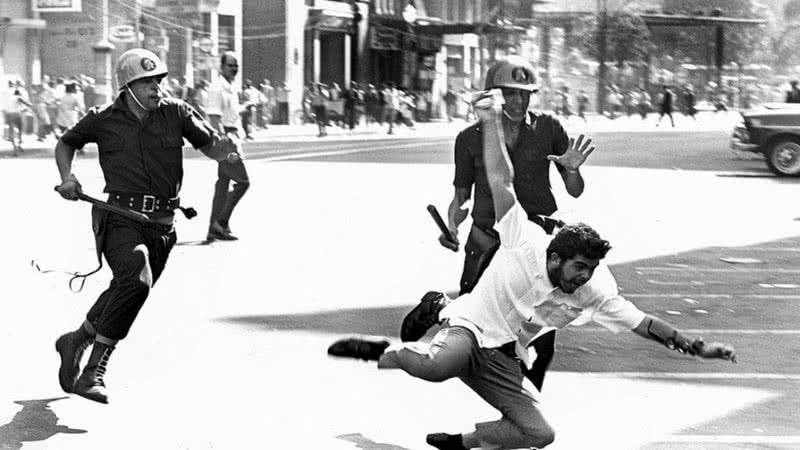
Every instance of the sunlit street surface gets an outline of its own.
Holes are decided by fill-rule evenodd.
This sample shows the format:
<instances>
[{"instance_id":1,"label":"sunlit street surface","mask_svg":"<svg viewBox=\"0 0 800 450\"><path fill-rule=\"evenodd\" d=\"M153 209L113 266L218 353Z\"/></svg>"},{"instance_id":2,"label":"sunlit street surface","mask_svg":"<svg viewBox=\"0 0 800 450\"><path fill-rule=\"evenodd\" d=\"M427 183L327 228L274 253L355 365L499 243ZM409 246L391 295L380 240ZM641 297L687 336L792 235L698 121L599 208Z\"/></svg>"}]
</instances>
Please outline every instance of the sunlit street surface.
<instances>
[{"instance_id":1,"label":"sunlit street surface","mask_svg":"<svg viewBox=\"0 0 800 450\"><path fill-rule=\"evenodd\" d=\"M427 432L469 432L475 422L495 419L499 415L457 380L433 385L397 371L378 371L372 363L328 358L326 348L334 339L353 334L398 336L400 320L428 289L453 289L459 277L463 257L437 245L438 232L424 208L431 202L444 212L452 195L452 139L457 126L452 133L403 130L394 140L343 135L327 141L288 137L249 144L252 186L230 224L240 241L204 243L217 164L197 157L186 160L182 203L196 207L200 217L177 222L179 243L127 339L118 344L106 376L111 404L101 405L61 392L57 378L58 358L53 345L56 336L75 327L111 278L107 268L89 278L81 294L70 293L67 274L41 274L30 266L33 259L43 269L89 271L96 265L87 204L63 201L51 188L58 180L55 164L47 156L0 160L0 184L3 194L2 300L0 313L3 383L0 389L0 449L55 449L127 449L322 449L423 450ZM588 188L579 200L568 198L558 178L552 176L562 219L589 222L614 245L608 260L625 296L642 308L708 340L728 341L738 349L739 364L699 360L677 354L629 333L616 335L594 326L569 328L558 334L557 353L541 394L543 408L557 431L553 449L659 449L800 448L800 341L800 258L800 229L797 182L773 177L758 159L752 161L727 150L728 123L713 131L597 134L598 149L583 169ZM77 160L75 171L87 193L101 197L102 177L93 152ZM675 167L675 153L702 161L725 161L719 167Z\"/></svg>"}]
</instances>

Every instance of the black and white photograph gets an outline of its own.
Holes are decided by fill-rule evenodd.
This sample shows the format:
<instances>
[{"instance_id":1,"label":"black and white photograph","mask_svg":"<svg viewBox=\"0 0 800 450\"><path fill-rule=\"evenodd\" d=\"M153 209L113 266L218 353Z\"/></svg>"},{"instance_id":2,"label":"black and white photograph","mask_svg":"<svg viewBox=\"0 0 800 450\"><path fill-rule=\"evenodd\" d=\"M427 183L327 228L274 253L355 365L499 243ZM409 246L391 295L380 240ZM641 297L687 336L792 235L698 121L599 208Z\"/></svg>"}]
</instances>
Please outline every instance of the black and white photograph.
<instances>
[{"instance_id":1,"label":"black and white photograph","mask_svg":"<svg viewBox=\"0 0 800 450\"><path fill-rule=\"evenodd\" d=\"M0 235L4 236L0 262L0 373L0 450L457 450L478 449L721 450L800 450L800 40L800 0L0 0Z\"/></svg>"}]
</instances>

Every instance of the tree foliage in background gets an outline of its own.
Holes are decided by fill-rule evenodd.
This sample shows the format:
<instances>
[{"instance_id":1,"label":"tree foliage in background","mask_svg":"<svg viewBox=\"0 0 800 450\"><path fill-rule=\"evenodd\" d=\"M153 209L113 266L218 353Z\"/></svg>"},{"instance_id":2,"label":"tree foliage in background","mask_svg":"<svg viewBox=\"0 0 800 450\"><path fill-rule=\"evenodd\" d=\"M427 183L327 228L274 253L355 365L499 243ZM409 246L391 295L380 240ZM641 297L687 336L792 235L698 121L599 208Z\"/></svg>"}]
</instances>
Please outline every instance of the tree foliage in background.
<instances>
[{"instance_id":1,"label":"tree foliage in background","mask_svg":"<svg viewBox=\"0 0 800 450\"><path fill-rule=\"evenodd\" d=\"M675 61L712 65L715 61L715 25L698 27L658 27L653 34L653 41L657 47L657 53L671 55ZM772 46L764 25L745 25L725 24L725 48L723 64L736 62L740 64L755 63L772 63ZM754 19L765 19L768 23L767 27L774 24L774 19L768 9L753 0L705 0L701 3L694 0L664 0L663 9L665 13L695 16L711 16L713 10L718 9L723 17Z\"/></svg>"},{"instance_id":2,"label":"tree foliage in background","mask_svg":"<svg viewBox=\"0 0 800 450\"><path fill-rule=\"evenodd\" d=\"M800 46L800 0L791 0L784 5L782 13L784 22L783 27L772 34L771 49L774 56L774 65L777 70L782 71L786 71L790 68L800 64L800 52L797 51Z\"/></svg>"},{"instance_id":3,"label":"tree foliage in background","mask_svg":"<svg viewBox=\"0 0 800 450\"><path fill-rule=\"evenodd\" d=\"M620 68L626 63L636 63L643 62L651 49L650 33L643 19L633 13L626 11L609 11L606 18L606 60ZM597 16L588 16L581 21L578 32L583 38L581 44L585 53L594 60L599 60L601 33L601 18Z\"/></svg>"}]
</instances>

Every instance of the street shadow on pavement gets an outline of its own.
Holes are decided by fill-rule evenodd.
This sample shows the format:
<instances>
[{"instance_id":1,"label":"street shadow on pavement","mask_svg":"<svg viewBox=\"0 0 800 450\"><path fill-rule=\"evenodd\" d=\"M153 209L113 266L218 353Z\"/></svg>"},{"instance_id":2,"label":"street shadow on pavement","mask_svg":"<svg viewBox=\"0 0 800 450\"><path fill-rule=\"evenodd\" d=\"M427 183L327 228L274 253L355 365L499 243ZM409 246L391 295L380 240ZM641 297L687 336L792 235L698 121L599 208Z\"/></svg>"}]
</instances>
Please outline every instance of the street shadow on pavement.
<instances>
[{"instance_id":1,"label":"street shadow on pavement","mask_svg":"<svg viewBox=\"0 0 800 450\"><path fill-rule=\"evenodd\" d=\"M347 434L338 436L336 438L356 444L356 448L366 450L410 450L410 449L392 444L382 443L378 443L373 441L359 433L355 433L351 434Z\"/></svg>"},{"instance_id":2,"label":"street shadow on pavement","mask_svg":"<svg viewBox=\"0 0 800 450\"><path fill-rule=\"evenodd\" d=\"M259 315L228 317L217 319L221 322L260 328L266 331L309 331L336 334L356 334L375 335L391 337L399 337L400 325L404 316L410 311L413 305L406 306L348 309L300 314L272 315Z\"/></svg>"},{"instance_id":3,"label":"street shadow on pavement","mask_svg":"<svg viewBox=\"0 0 800 450\"><path fill-rule=\"evenodd\" d=\"M59 419L50 408L49 404L56 401L69 398L65 396L56 398L23 400L13 402L23 406L16 414L8 424L0 426L0 450L16 450L21 449L24 443L29 442L44 441L60 433L69 434L82 434L88 432L85 430L72 428L68 426L58 424Z\"/></svg>"}]
</instances>

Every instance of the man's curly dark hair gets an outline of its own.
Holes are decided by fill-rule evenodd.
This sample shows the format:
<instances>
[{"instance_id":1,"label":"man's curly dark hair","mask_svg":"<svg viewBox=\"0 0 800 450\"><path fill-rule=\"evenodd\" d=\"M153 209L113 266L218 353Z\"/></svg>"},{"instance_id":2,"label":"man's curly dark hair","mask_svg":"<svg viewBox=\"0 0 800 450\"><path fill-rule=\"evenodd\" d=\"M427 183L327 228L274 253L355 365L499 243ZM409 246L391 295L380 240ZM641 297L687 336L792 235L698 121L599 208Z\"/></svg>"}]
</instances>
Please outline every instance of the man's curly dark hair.
<instances>
[{"instance_id":1,"label":"man's curly dark hair","mask_svg":"<svg viewBox=\"0 0 800 450\"><path fill-rule=\"evenodd\" d=\"M554 252L558 254L562 259L571 259L578 255L591 259L603 259L611 248L610 243L600 237L598 233L588 225L583 223L567 225L559 230L548 246L547 253L548 256Z\"/></svg>"}]
</instances>

